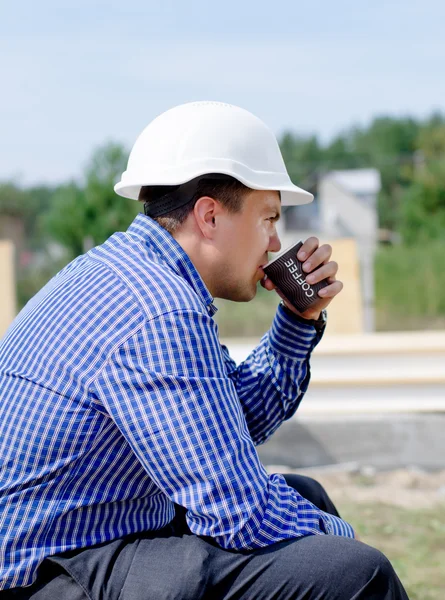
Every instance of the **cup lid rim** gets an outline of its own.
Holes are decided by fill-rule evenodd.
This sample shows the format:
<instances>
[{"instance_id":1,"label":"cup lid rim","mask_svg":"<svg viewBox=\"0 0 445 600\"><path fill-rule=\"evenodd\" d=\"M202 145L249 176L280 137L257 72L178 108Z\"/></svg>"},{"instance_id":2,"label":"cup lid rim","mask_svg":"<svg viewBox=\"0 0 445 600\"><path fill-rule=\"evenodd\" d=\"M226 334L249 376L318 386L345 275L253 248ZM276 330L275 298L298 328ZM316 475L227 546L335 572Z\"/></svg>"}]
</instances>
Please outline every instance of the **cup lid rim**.
<instances>
[{"instance_id":1,"label":"cup lid rim","mask_svg":"<svg viewBox=\"0 0 445 600\"><path fill-rule=\"evenodd\" d=\"M290 250L296 246L300 245L298 244L303 244L303 240L299 240L299 241L292 244L283 250L280 251L277 256L276 256L263 266L263 270L270 266L273 263L285 254Z\"/></svg>"}]
</instances>

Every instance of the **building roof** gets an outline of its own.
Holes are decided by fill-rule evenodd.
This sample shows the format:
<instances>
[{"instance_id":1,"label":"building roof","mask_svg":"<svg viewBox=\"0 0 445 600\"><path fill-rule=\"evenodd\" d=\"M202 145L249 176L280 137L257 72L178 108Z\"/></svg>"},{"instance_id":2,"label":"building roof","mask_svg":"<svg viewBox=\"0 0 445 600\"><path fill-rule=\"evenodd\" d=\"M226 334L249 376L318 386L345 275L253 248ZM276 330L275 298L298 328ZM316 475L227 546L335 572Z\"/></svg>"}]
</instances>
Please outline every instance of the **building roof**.
<instances>
[{"instance_id":1,"label":"building roof","mask_svg":"<svg viewBox=\"0 0 445 600\"><path fill-rule=\"evenodd\" d=\"M327 176L333 179L345 189L359 196L363 195L378 194L381 187L380 171L371 168L371 169L338 170L329 172Z\"/></svg>"}]
</instances>

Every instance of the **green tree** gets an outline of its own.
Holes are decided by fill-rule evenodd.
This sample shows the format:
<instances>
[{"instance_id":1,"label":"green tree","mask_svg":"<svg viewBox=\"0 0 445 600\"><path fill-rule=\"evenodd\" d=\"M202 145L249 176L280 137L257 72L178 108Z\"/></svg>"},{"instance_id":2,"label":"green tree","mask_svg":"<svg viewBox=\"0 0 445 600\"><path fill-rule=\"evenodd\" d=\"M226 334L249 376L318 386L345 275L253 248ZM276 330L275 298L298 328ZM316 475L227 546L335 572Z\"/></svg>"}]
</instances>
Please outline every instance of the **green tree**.
<instances>
[{"instance_id":1,"label":"green tree","mask_svg":"<svg viewBox=\"0 0 445 600\"><path fill-rule=\"evenodd\" d=\"M309 188L313 185L315 177L322 163L323 150L318 141L317 136L311 136L306 138L297 136L287 131L282 137L280 141L280 146L287 169L292 180L298 185Z\"/></svg>"},{"instance_id":2,"label":"green tree","mask_svg":"<svg viewBox=\"0 0 445 600\"><path fill-rule=\"evenodd\" d=\"M411 186L407 189L403 197L401 225L400 229L405 242L410 245L427 242L431 240L440 239L445 240L445 123L438 121L437 117L430 120L421 130L418 137L418 143L416 167Z\"/></svg>"},{"instance_id":3,"label":"green tree","mask_svg":"<svg viewBox=\"0 0 445 600\"><path fill-rule=\"evenodd\" d=\"M57 186L37 185L26 189L27 197L27 203L23 217L28 249L35 251L44 250L47 245L47 233L45 229L44 215L48 212L52 204L53 197Z\"/></svg>"},{"instance_id":4,"label":"green tree","mask_svg":"<svg viewBox=\"0 0 445 600\"><path fill-rule=\"evenodd\" d=\"M325 149L323 159L323 169L326 171L330 170L347 169L359 168L362 166L367 166L369 163L362 158L353 150L350 132L336 137L335 137Z\"/></svg>"},{"instance_id":5,"label":"green tree","mask_svg":"<svg viewBox=\"0 0 445 600\"><path fill-rule=\"evenodd\" d=\"M303 139L287 131L280 140L280 144L285 162L291 177L296 183L316 193L318 177L326 171L341 169L368 168L372 167L378 169L381 175L382 185L378 206L380 226L395 230L401 227L401 206L402 196L412 183L415 168L416 152L418 145L419 123L411 118L378 117L366 128L352 127L336 137L327 146L322 146L314 135ZM434 126L441 120L437 114L433 120Z\"/></svg>"},{"instance_id":6,"label":"green tree","mask_svg":"<svg viewBox=\"0 0 445 600\"><path fill-rule=\"evenodd\" d=\"M378 117L374 119L369 127L363 130L356 129L353 135L353 149L357 156L360 156L364 164L379 170L382 182L382 186L378 201L379 222L381 227L393 230L399 230L401 223L401 207L402 197L407 188L411 185L415 166L415 153L417 149L417 139L419 131L419 123L411 118Z\"/></svg>"},{"instance_id":7,"label":"green tree","mask_svg":"<svg viewBox=\"0 0 445 600\"><path fill-rule=\"evenodd\" d=\"M109 143L95 150L85 172L85 181L83 186L73 182L60 186L54 195L52 206L46 218L46 226L51 236L67 249L70 257L74 257L101 243L114 232L127 229L132 220L140 209L140 205L136 202L124 199L116 195L113 189L114 184L126 167L127 153L121 145L113 143Z\"/></svg>"},{"instance_id":8,"label":"green tree","mask_svg":"<svg viewBox=\"0 0 445 600\"><path fill-rule=\"evenodd\" d=\"M23 189L17 184L13 182L4 182L0 184L0 214L16 217L23 218L29 204L29 195L27 191Z\"/></svg>"}]
</instances>

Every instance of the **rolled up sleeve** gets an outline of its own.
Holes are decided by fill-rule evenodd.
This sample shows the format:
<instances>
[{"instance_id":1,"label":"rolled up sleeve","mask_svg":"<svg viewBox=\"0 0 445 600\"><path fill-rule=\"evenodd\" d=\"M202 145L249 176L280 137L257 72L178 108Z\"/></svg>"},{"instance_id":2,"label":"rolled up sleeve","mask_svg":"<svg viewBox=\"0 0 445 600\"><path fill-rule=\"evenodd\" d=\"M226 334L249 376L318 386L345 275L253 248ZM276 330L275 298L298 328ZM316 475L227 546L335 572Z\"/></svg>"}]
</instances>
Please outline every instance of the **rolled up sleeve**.
<instances>
[{"instance_id":1,"label":"rolled up sleeve","mask_svg":"<svg viewBox=\"0 0 445 600\"><path fill-rule=\"evenodd\" d=\"M347 526L343 531L326 515L288 486L281 475L268 475L259 460L234 383L228 376L214 321L208 315L190 310L166 313L145 324L129 339L115 350L94 383L94 395L115 422L150 477L164 494L187 509L187 522L193 534L213 537L221 547L229 549L252 549L262 547L290 538L318 534L348 535Z\"/></svg>"},{"instance_id":2,"label":"rolled up sleeve","mask_svg":"<svg viewBox=\"0 0 445 600\"><path fill-rule=\"evenodd\" d=\"M313 326L295 321L286 314L282 307L278 306L276 314L270 330L263 336L258 345L243 362L238 365L232 359L227 348L222 346L229 376L234 383L238 397L242 405L253 441L257 445L264 443L275 432L282 422L295 414L308 388L311 374L310 367L310 359L312 352L322 338L322 334L318 334Z\"/></svg>"}]
</instances>

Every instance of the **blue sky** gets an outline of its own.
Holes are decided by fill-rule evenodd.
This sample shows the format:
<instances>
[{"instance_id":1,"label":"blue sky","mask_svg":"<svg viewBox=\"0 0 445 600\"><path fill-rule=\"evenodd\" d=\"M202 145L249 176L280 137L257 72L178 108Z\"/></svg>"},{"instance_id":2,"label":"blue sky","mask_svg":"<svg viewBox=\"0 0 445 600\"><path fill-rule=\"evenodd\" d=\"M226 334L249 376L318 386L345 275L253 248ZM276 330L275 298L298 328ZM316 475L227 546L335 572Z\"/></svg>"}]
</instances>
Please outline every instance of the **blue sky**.
<instances>
[{"instance_id":1,"label":"blue sky","mask_svg":"<svg viewBox=\"0 0 445 600\"><path fill-rule=\"evenodd\" d=\"M426 116L434 110L445 110L445 46L443 30L445 3L438 0L371 1L259 1L227 0L221 3L199 1L79 0L25 0L0 4L0 141L0 180L13 179L23 183L56 182L79 176L94 148L110 139L124 143L129 149L140 131L159 113L180 103L195 100L219 100L240 105L261 117L278 135L288 128L300 134L317 133L324 142L353 124L366 125L372 117L380 114Z\"/></svg>"}]
</instances>

